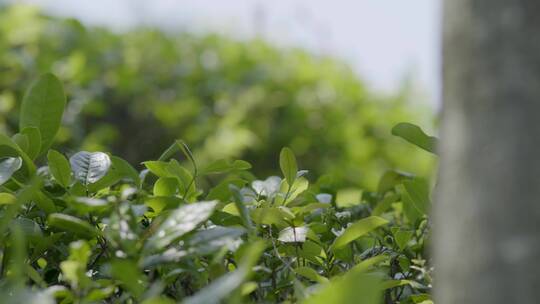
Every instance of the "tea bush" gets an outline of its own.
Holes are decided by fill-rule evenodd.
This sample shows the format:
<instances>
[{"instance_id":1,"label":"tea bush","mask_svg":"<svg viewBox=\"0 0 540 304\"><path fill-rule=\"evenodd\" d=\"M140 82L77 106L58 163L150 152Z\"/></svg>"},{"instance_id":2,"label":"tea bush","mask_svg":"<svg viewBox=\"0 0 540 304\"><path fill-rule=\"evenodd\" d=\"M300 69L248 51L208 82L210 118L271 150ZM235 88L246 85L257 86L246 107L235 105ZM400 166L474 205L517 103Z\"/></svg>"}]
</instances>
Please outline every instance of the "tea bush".
<instances>
[{"instance_id":1,"label":"tea bush","mask_svg":"<svg viewBox=\"0 0 540 304\"><path fill-rule=\"evenodd\" d=\"M135 164L154 157L176 138L184 138L202 163L225 158L241 158L258 165L252 170L261 176L275 174L274 158L283 146L290 146L308 169L317 176L330 174L337 185L358 185L374 190L379 176L387 169L398 168L422 175L431 172L433 158L388 136L388 130L400 121L417 121L429 126L429 113L418 104L412 105L408 102L410 95L406 88L392 95L384 96L372 92L346 64L332 58L313 55L299 49L277 48L259 39L240 41L213 34L167 33L147 28L133 29L120 34L104 28L85 26L74 20L43 16L36 9L25 6L9 6L0 8L0 129L11 135L17 132L19 104L28 83L41 73L52 71L65 85L67 100L65 117L57 138L57 148L71 153L81 149L110 151Z\"/></svg>"},{"instance_id":2,"label":"tea bush","mask_svg":"<svg viewBox=\"0 0 540 304\"><path fill-rule=\"evenodd\" d=\"M123 159L109 153L80 151L67 156L50 148L60 125L66 101L62 83L53 74L45 74L30 86L21 104L19 132L10 137L0 133L0 291L3 303L276 303L430 303L432 271L426 249L430 226L425 213L430 203L430 184L424 179L404 172L389 171L381 177L376 191L339 191L328 184L325 178L315 180L289 148L282 149L274 164L283 174L258 180L250 171L252 165L246 161L224 159L201 164L184 141L178 139L157 158L143 162L145 169L139 172ZM414 125L402 123L392 128L392 133L433 153L436 141Z\"/></svg>"}]
</instances>

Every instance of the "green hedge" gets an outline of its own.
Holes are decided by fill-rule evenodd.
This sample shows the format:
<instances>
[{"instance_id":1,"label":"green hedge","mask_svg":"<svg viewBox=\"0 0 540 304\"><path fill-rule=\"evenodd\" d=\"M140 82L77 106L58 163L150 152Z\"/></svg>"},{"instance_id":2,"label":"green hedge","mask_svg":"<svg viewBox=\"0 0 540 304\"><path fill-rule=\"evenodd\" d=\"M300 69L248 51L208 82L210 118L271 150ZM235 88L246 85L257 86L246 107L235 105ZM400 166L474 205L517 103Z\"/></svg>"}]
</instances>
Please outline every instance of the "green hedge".
<instances>
[{"instance_id":1,"label":"green hedge","mask_svg":"<svg viewBox=\"0 0 540 304\"><path fill-rule=\"evenodd\" d=\"M387 172L380 180L376 191L341 190L313 177L299 168L297 158L291 148L284 148L269 161L280 175L259 179L249 171L252 165L243 160L202 162L182 140L176 140L160 156L144 162L144 170L138 171L122 158L109 153L80 151L66 155L48 147L57 133L65 101L61 82L53 74L44 74L31 87L22 102L19 132L11 138L0 133L0 297L3 303L47 304L52 303L135 303L152 304L187 303L290 303L433 304L430 294L433 281L432 261L426 251L430 226L427 215L430 204L431 185L423 178L393 171ZM438 141L413 125L402 123L392 129L392 133L432 153ZM210 176L216 183L212 186L206 181Z\"/></svg>"}]
</instances>

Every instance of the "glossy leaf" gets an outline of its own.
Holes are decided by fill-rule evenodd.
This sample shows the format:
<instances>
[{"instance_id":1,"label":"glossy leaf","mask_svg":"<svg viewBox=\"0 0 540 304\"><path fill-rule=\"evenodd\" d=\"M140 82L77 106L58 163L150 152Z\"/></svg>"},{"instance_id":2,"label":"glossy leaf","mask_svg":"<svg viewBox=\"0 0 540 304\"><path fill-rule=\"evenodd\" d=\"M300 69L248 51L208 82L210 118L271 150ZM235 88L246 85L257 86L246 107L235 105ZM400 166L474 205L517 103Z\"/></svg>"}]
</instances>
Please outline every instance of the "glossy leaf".
<instances>
[{"instance_id":1,"label":"glossy leaf","mask_svg":"<svg viewBox=\"0 0 540 304\"><path fill-rule=\"evenodd\" d=\"M0 160L7 157L18 157L22 158L23 162L23 166L27 177L31 176L35 173L36 169L34 164L32 160L28 156L13 140L5 135L0 133Z\"/></svg>"},{"instance_id":2,"label":"glossy leaf","mask_svg":"<svg viewBox=\"0 0 540 304\"><path fill-rule=\"evenodd\" d=\"M182 206L172 212L167 218L159 227L153 236L149 240L146 247L159 249L163 248L171 244L187 233L192 231L199 225L207 220L213 212L217 204L217 201L210 201L206 202L200 202Z\"/></svg>"},{"instance_id":3,"label":"glossy leaf","mask_svg":"<svg viewBox=\"0 0 540 304\"><path fill-rule=\"evenodd\" d=\"M308 230L306 227L288 227L279 232L279 235L278 240L285 243L302 243L306 241L306 238Z\"/></svg>"},{"instance_id":4,"label":"glossy leaf","mask_svg":"<svg viewBox=\"0 0 540 304\"><path fill-rule=\"evenodd\" d=\"M70 164L75 178L80 181L83 185L87 185L96 182L104 176L105 176L109 169L111 165L111 161L108 155L102 152L90 152L82 151L73 155L70 159Z\"/></svg>"},{"instance_id":5,"label":"glossy leaf","mask_svg":"<svg viewBox=\"0 0 540 304\"><path fill-rule=\"evenodd\" d=\"M223 248L226 248L231 251L235 251L242 242L239 238L246 233L246 230L242 228L216 226L211 228L198 231L189 239L188 244L191 252L195 252L199 254L211 254Z\"/></svg>"},{"instance_id":6,"label":"glossy leaf","mask_svg":"<svg viewBox=\"0 0 540 304\"><path fill-rule=\"evenodd\" d=\"M134 183L137 187L141 187L141 181L138 172L126 161L120 158L115 156L111 156L111 165L109 169L105 175L97 181L87 186L89 191L96 192L107 187L109 187L123 180L130 181Z\"/></svg>"},{"instance_id":7,"label":"glossy leaf","mask_svg":"<svg viewBox=\"0 0 540 304\"><path fill-rule=\"evenodd\" d=\"M8 181L16 171L20 169L22 165L22 159L19 157L8 157L10 158L6 158L0 159L0 185L1 185Z\"/></svg>"}]
</instances>

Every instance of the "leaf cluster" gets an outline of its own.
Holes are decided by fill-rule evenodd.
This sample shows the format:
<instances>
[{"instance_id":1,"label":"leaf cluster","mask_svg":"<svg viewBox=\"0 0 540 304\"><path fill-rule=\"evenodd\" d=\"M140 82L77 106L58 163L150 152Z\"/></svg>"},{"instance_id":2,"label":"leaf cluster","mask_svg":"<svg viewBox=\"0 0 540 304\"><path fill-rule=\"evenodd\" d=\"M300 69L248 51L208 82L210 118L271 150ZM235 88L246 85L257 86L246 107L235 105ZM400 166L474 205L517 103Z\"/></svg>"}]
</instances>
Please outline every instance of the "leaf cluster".
<instances>
[{"instance_id":1,"label":"leaf cluster","mask_svg":"<svg viewBox=\"0 0 540 304\"><path fill-rule=\"evenodd\" d=\"M392 170L383 175L376 191L332 188L324 177L315 181L308 171L302 170L292 149L283 147L276 163L282 175L259 180L250 172L251 164L241 160L223 160L201 163L184 142L178 139L156 159L143 162L144 170L138 171L121 157L98 151L82 151L69 155L50 149L60 125L66 99L61 83L53 74L44 74L30 87L23 102L20 132L11 137L0 135L0 287L4 303L171 303L303 302L308 303L429 303L432 278L431 260L426 253L430 223L426 215L430 205L430 184L422 178ZM432 152L423 133L396 126L394 134Z\"/></svg>"}]
</instances>

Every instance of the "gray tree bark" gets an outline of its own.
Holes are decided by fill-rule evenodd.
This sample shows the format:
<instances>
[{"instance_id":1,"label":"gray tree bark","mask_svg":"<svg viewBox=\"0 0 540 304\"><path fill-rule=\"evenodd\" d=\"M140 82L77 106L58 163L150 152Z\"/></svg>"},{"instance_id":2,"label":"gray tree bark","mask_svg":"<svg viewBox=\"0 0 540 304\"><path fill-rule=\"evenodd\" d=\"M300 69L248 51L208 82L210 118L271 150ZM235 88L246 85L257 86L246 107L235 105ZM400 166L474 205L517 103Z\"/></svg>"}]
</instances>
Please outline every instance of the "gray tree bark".
<instances>
[{"instance_id":1,"label":"gray tree bark","mask_svg":"<svg viewBox=\"0 0 540 304\"><path fill-rule=\"evenodd\" d=\"M540 0L445 0L443 29L443 111L440 154L441 158L439 187L434 212L435 299L437 304L458 303L506 303L540 303Z\"/></svg>"}]
</instances>

